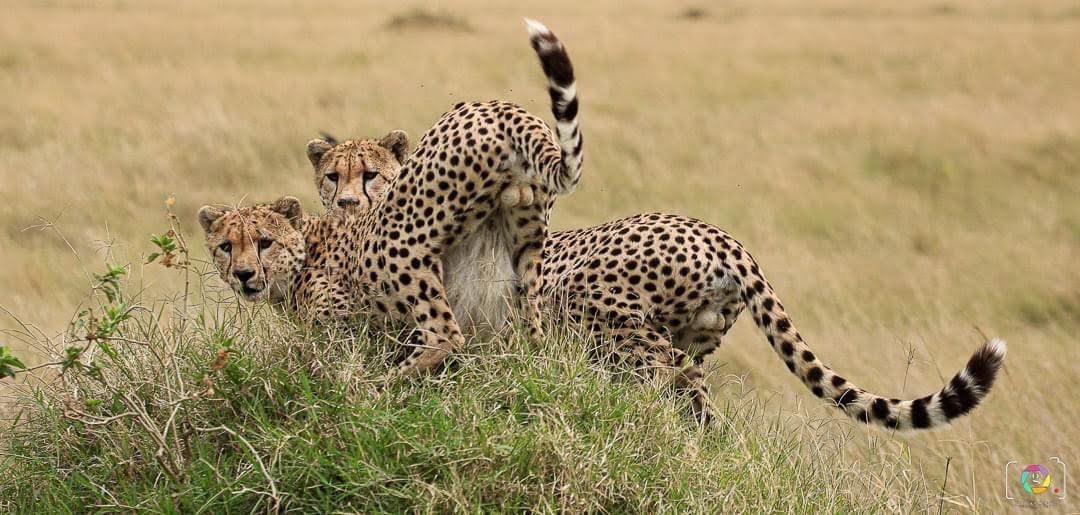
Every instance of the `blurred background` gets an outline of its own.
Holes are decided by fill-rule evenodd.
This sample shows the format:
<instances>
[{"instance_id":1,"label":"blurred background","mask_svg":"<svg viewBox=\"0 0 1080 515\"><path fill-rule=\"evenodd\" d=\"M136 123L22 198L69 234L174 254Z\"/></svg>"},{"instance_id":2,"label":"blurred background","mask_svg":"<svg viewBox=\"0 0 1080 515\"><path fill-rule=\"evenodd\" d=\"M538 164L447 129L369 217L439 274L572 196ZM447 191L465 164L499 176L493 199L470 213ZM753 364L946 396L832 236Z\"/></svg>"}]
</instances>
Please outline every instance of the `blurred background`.
<instances>
[{"instance_id":1,"label":"blurred background","mask_svg":"<svg viewBox=\"0 0 1080 515\"><path fill-rule=\"evenodd\" d=\"M556 205L555 228L579 227L651 210L693 215L730 231L753 252L815 352L834 368L869 390L896 397L923 395L940 388L986 336L1002 336L1010 345L1005 372L985 404L951 429L913 438L851 442L851 460L879 452L900 455L911 473L940 481L950 459L949 507L992 511L1002 508L1002 470L1007 461L1037 462L1052 454L1078 466L1080 409L1068 393L1080 387L1080 346L1080 2L919 0L901 3L843 1L619 2L427 2L285 1L5 1L0 42L0 330L32 325L51 335L62 332L103 263L125 264L146 295L170 295L179 286L173 275L143 264L151 235L166 230L165 202L170 196L200 260L206 255L194 213L204 203L249 203L291 193L321 211L303 145L322 130L341 137L375 136L400 127L416 138L459 100L507 99L548 117L549 107L542 75L525 36L521 16L539 18L564 40L577 68L586 159L582 187ZM748 320L739 323L711 365L718 382L733 375L779 408L821 416L830 412L786 372ZM0 341L32 365L44 359L8 331Z\"/></svg>"}]
</instances>

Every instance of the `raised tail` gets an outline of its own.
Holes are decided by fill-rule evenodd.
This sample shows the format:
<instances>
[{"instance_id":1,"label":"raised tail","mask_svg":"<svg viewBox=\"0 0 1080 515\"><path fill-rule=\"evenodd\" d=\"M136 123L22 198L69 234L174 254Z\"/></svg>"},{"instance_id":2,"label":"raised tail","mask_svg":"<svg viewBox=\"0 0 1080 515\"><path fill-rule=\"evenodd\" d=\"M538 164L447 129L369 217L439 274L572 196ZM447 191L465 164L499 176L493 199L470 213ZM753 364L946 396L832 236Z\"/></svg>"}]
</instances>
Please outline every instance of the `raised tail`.
<instances>
[{"instance_id":1,"label":"raised tail","mask_svg":"<svg viewBox=\"0 0 1080 515\"><path fill-rule=\"evenodd\" d=\"M552 103L552 111L556 121L556 132L561 150L562 171L553 178L556 194L569 194L575 189L580 179L583 156L582 139L578 124L578 102L575 77L572 64L563 44L547 27L535 20L525 18L531 45L539 57L544 72L548 80L549 92Z\"/></svg>"},{"instance_id":2,"label":"raised tail","mask_svg":"<svg viewBox=\"0 0 1080 515\"><path fill-rule=\"evenodd\" d=\"M952 420L972 411L989 392L1006 354L1006 342L995 338L987 342L973 354L964 368L954 376L948 384L936 393L912 400L889 399L864 390L827 367L808 347L784 310L783 306L748 254L742 251L747 263L737 265L741 273L745 270L750 272L740 278L742 296L760 330L764 333L774 350L792 372L817 396L828 400L851 417L867 424L904 431L932 429L948 425Z\"/></svg>"}]
</instances>

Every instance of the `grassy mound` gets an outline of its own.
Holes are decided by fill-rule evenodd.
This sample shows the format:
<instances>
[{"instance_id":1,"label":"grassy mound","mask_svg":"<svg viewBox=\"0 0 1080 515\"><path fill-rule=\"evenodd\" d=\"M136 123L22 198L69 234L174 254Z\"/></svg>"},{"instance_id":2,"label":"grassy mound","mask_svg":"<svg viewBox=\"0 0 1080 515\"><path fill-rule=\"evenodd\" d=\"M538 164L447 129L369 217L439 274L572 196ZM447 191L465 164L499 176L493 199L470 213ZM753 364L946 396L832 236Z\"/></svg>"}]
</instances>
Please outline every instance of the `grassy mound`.
<instances>
[{"instance_id":1,"label":"grassy mound","mask_svg":"<svg viewBox=\"0 0 1080 515\"><path fill-rule=\"evenodd\" d=\"M97 305L79 312L63 342L52 341L58 375L26 390L14 421L0 440L0 512L80 511L88 507L110 511L146 510L189 513L244 511L514 511L699 512L732 511L866 512L890 509L883 498L866 496L866 478L842 461L826 440L790 429L750 396L727 401L715 429L693 427L682 402L665 393L663 385L645 384L597 364L589 356L590 343L566 327L538 348L515 336L471 344L442 374L381 386L395 344L384 335L373 335L362 326L313 327L203 292L146 304L124 296L121 268L99 276Z\"/></svg>"}]
</instances>

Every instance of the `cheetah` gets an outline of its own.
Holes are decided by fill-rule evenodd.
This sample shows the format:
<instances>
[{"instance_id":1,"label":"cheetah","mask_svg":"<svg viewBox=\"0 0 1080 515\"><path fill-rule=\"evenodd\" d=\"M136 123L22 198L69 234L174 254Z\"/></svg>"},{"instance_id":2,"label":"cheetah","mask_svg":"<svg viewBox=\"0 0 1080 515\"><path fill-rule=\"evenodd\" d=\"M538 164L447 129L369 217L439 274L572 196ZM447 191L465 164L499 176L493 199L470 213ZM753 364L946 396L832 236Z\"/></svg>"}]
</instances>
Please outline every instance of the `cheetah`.
<instances>
[{"instance_id":1,"label":"cheetah","mask_svg":"<svg viewBox=\"0 0 1080 515\"><path fill-rule=\"evenodd\" d=\"M1007 351L1003 341L994 339L984 344L942 391L914 400L887 399L860 388L828 367L808 347L754 259L733 237L715 226L684 216L655 213L634 216L593 227L552 233L543 247L543 295L545 303L560 310L560 314L585 323L597 341L604 342L603 357L628 364L641 376L654 377L690 395L693 414L706 421L711 415L701 366L705 357L714 352L747 305L755 322L787 367L818 397L826 399L848 415L867 424L901 430L918 430L945 425L948 421L972 410L987 395ZM466 292L449 291L452 307L456 299L479 296L469 290L485 290L485 282L456 285ZM338 188L376 190L366 185L365 176L353 174L354 180L338 179ZM334 213L343 209L333 194L321 196L327 210Z\"/></svg>"},{"instance_id":2,"label":"cheetah","mask_svg":"<svg viewBox=\"0 0 1080 515\"><path fill-rule=\"evenodd\" d=\"M380 139L357 139L334 146L320 139L309 142L306 151L311 162L324 169L354 168L361 162L367 171L394 170L381 198L368 198L370 209L359 214L306 218L297 199L286 196L272 203L234 209L210 205L201 208L198 215L213 262L222 279L245 300L271 302L321 320L344 317L370 309L378 323L399 323L411 328L406 355L396 370L402 376L433 370L466 341L448 301L442 278L474 264L457 262L456 247L470 248L477 237L477 228L493 217L501 218L497 252L506 257L508 274L499 286L516 292L532 339L544 336L540 322L541 252L547 233L548 214L557 196L571 193L581 177L582 140L578 125L576 83L570 59L561 41L541 23L526 19L531 44L546 74L556 125L554 132L538 117L509 102L459 103L424 134L410 155L405 135L397 130ZM533 203L509 209L500 198L507 189L526 188L534 193Z\"/></svg>"},{"instance_id":3,"label":"cheetah","mask_svg":"<svg viewBox=\"0 0 1080 515\"><path fill-rule=\"evenodd\" d=\"M808 346L754 258L736 239L717 227L692 218L669 214L656 213L637 215L593 227L552 233L544 249L544 296L574 318L584 321L592 332L611 342L610 358L631 364L641 375L661 377L679 391L689 393L695 415L707 421L711 414L701 366L705 357L714 352L746 306L772 349L817 398L822 398L852 418L869 425L903 431L940 427L975 408L990 390L1006 353L1006 344L997 338L987 341L970 358L965 367L939 392L912 400L889 399L862 389L827 366Z\"/></svg>"}]
</instances>

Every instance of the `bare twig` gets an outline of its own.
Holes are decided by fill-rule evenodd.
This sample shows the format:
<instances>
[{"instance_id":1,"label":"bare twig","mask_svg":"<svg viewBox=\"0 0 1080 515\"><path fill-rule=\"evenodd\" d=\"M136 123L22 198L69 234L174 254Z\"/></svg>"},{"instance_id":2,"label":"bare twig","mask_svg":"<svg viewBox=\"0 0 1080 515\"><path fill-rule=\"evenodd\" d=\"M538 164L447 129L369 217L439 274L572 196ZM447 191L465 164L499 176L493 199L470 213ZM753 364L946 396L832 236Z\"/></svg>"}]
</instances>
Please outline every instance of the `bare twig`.
<instances>
[{"instance_id":1,"label":"bare twig","mask_svg":"<svg viewBox=\"0 0 1080 515\"><path fill-rule=\"evenodd\" d=\"M130 411L121 413L110 417L99 417L70 408L64 411L64 416L69 419L77 421L83 424L95 426L108 424L112 422L123 418L137 416L138 414Z\"/></svg>"},{"instance_id":2,"label":"bare twig","mask_svg":"<svg viewBox=\"0 0 1080 515\"><path fill-rule=\"evenodd\" d=\"M280 506L280 498L275 481L268 471L259 454L247 439L230 428L224 425L207 428L195 428L201 432L206 432L221 431L229 434L243 443L257 463L271 490L269 495L273 500L273 504L270 508L271 512L278 513ZM266 493L247 488L245 488L240 492L252 492L266 495Z\"/></svg>"},{"instance_id":3,"label":"bare twig","mask_svg":"<svg viewBox=\"0 0 1080 515\"><path fill-rule=\"evenodd\" d=\"M939 515L942 513L945 493L945 489L947 484L948 478L949 468L951 461L951 456L946 457L946 461L944 479L941 488L939 498L939 509L938 511Z\"/></svg>"}]
</instances>

